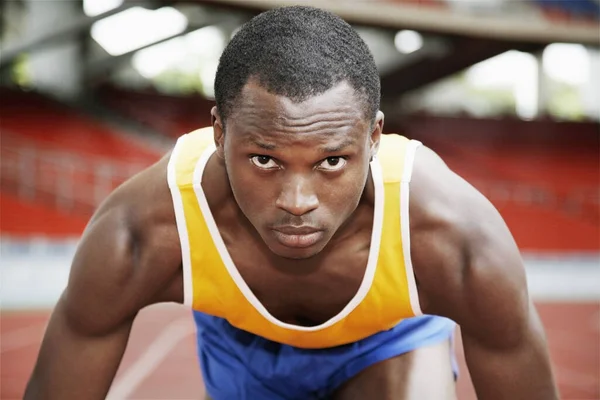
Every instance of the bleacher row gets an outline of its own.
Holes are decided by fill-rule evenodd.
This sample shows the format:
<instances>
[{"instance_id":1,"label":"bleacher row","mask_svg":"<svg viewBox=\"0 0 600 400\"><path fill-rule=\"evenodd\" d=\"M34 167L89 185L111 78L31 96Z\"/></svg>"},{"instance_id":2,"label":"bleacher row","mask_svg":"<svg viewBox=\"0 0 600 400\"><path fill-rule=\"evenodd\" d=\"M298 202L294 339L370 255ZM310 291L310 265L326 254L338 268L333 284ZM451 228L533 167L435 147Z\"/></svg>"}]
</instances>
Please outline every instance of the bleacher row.
<instances>
[{"instance_id":1,"label":"bleacher row","mask_svg":"<svg viewBox=\"0 0 600 400\"><path fill-rule=\"evenodd\" d=\"M132 175L158 160L162 153L148 146L144 141L134 140L67 106L35 93L0 89L0 127L1 139L0 152L2 233L19 235L34 234L45 234L59 236L80 234L89 216L102 200L118 185Z\"/></svg>"},{"instance_id":2,"label":"bleacher row","mask_svg":"<svg viewBox=\"0 0 600 400\"><path fill-rule=\"evenodd\" d=\"M600 162L598 128L597 123L559 123L552 121L484 120L415 116L402 125L386 126L386 132L398 132L422 141L441 155L449 166L471 182L489 198L501 212L523 250L598 252L600 232L599 200ZM60 237L80 234L91 212L110 191L128 177L159 159L162 153L141 140L125 135L104 123L39 94L4 90L0 91L1 172L1 229L3 235L41 234ZM120 89L104 88L98 91L98 98L116 113L137 120L173 139L186 132L210 124L210 102L194 96L171 97L149 92L130 92Z\"/></svg>"}]
</instances>

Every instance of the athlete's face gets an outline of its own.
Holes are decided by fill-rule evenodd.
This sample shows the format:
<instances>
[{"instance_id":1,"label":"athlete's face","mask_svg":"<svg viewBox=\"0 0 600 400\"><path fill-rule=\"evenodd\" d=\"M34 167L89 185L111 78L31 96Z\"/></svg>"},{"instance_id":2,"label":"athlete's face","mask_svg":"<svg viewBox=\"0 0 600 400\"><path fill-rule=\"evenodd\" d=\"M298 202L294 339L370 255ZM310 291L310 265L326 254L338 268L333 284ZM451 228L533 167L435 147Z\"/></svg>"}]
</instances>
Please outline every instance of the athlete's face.
<instances>
[{"instance_id":1,"label":"athlete's face","mask_svg":"<svg viewBox=\"0 0 600 400\"><path fill-rule=\"evenodd\" d=\"M350 85L343 83L322 94L300 103L294 103L288 98L271 94L251 80L244 88L233 112L228 118L224 133L217 110L213 109L215 139L219 155L224 158L232 192L239 207L272 252L282 257L298 259L311 257L322 250L340 227L355 211L365 187L369 171L369 161L377 150L383 122L383 114L379 113L376 124L365 118L361 102Z\"/></svg>"}]
</instances>

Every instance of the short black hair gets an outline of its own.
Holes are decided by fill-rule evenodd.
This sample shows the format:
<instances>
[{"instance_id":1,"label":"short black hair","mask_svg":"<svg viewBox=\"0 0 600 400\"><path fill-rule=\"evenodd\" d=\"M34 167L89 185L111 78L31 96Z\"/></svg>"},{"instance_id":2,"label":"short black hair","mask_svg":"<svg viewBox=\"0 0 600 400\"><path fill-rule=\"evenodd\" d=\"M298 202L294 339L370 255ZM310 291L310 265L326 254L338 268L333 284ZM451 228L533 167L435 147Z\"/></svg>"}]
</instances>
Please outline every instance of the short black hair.
<instances>
[{"instance_id":1,"label":"short black hair","mask_svg":"<svg viewBox=\"0 0 600 400\"><path fill-rule=\"evenodd\" d=\"M227 46L220 58L215 81L215 95L217 107L223 123L232 112L235 103L243 88L250 78L254 79L270 93L287 97L296 102L301 102L309 98L323 93L343 81L347 81L363 101L365 118L374 120L380 105L380 79L374 59L366 44L349 24L335 14L316 8L304 6L292 6L274 9L260 14L242 26Z\"/></svg>"}]
</instances>

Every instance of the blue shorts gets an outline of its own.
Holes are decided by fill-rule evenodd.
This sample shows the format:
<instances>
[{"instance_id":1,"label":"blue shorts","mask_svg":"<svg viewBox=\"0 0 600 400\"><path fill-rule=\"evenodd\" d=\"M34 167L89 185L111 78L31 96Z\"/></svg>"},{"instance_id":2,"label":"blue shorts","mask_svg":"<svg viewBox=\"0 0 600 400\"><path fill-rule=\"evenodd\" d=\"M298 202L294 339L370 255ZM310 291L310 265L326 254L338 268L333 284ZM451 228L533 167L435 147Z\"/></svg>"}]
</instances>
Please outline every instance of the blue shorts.
<instances>
[{"instance_id":1,"label":"blue shorts","mask_svg":"<svg viewBox=\"0 0 600 400\"><path fill-rule=\"evenodd\" d=\"M233 327L226 320L194 311L197 328L198 351L201 368L207 392L213 400L296 400L323 399L328 397L342 384L372 364L391 358L421 347L438 343L451 338L456 324L448 319L435 316L421 316L404 320L392 329L381 332L354 343L326 349L302 349L274 342ZM457 373L456 364L452 355L455 374Z\"/></svg>"}]
</instances>

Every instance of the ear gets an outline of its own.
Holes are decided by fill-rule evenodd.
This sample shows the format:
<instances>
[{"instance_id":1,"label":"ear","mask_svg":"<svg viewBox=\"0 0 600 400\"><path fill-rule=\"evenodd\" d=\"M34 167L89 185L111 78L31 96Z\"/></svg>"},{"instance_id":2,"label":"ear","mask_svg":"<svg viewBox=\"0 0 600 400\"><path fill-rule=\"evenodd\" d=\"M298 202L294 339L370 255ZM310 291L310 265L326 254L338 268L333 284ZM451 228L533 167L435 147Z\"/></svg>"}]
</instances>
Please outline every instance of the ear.
<instances>
[{"instance_id":1,"label":"ear","mask_svg":"<svg viewBox=\"0 0 600 400\"><path fill-rule=\"evenodd\" d=\"M224 159L224 148L225 132L220 115L219 114L216 106L211 109L211 123L213 128L215 147L216 145L216 153L220 158Z\"/></svg>"},{"instance_id":2,"label":"ear","mask_svg":"<svg viewBox=\"0 0 600 400\"><path fill-rule=\"evenodd\" d=\"M378 151L381 137L383 131L384 121L384 116L383 112L379 111L378 110L373 128L373 129L370 135L370 159L372 160L376 155Z\"/></svg>"}]
</instances>

